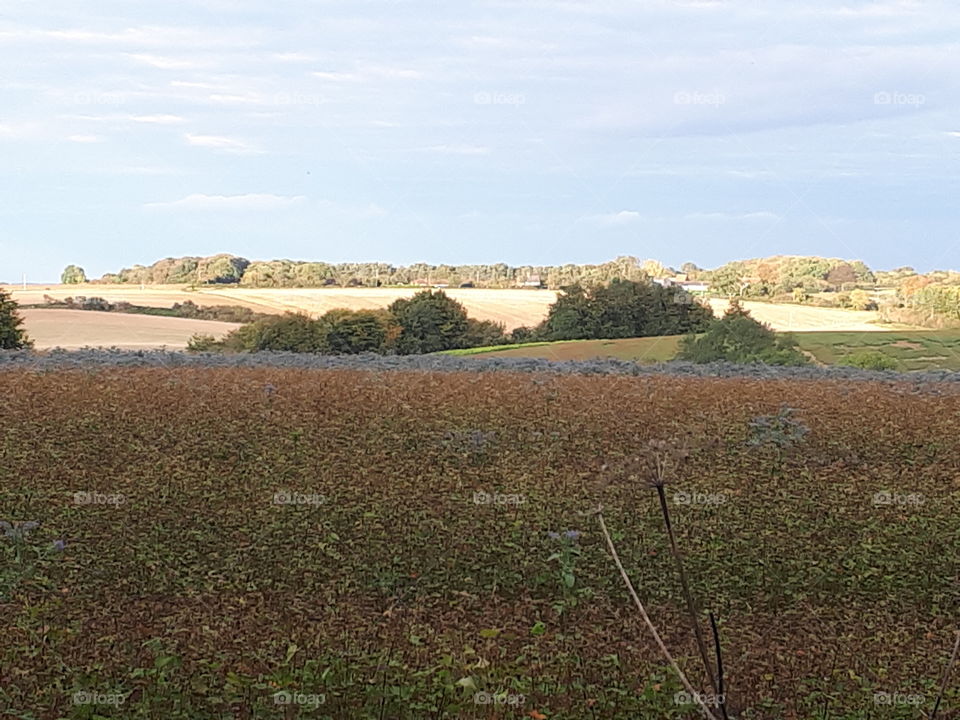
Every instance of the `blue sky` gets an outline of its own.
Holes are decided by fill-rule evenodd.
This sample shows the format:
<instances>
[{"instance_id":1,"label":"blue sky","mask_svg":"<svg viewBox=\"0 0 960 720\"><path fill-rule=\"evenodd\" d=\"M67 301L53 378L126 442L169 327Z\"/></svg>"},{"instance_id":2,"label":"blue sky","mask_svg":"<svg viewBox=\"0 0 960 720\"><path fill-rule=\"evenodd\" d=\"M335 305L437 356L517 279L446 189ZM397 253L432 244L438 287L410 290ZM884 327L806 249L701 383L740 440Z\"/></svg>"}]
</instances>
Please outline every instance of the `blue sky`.
<instances>
[{"instance_id":1,"label":"blue sky","mask_svg":"<svg viewBox=\"0 0 960 720\"><path fill-rule=\"evenodd\" d=\"M599 262L626 254L712 267L732 259L784 253L862 258L875 267L957 268L957 162L960 145L960 6L945 2L764 2L732 0L460 0L456 2L295 0L4 0L0 14L0 280L54 280L67 262L81 263L91 276L168 256L230 252L254 259L282 257L333 261L558 263Z\"/></svg>"}]
</instances>

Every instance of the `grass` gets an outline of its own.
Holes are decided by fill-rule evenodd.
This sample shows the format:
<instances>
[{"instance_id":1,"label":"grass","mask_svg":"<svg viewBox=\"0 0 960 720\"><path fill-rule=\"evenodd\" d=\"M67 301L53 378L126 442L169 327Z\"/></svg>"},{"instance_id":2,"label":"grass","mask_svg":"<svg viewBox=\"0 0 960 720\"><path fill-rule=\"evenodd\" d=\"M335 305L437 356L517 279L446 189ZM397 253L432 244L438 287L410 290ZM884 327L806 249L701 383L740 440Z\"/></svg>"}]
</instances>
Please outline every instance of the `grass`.
<instances>
[{"instance_id":1,"label":"grass","mask_svg":"<svg viewBox=\"0 0 960 720\"><path fill-rule=\"evenodd\" d=\"M960 370L960 330L922 330L916 331L858 332L793 332L801 350L806 351L820 364L829 365L841 364L852 355L866 350L880 353L896 361L898 370L905 371L939 369ZM648 363L665 362L674 358L679 348L680 335L656 338L636 338L609 340L583 340L546 343L542 342L451 351L447 354L468 355L481 354L508 357L531 357L555 360L587 360L595 358L613 358Z\"/></svg>"},{"instance_id":2,"label":"grass","mask_svg":"<svg viewBox=\"0 0 960 720\"><path fill-rule=\"evenodd\" d=\"M952 647L960 547L956 469L960 394L873 383L482 374L242 369L119 369L0 373L0 455L0 520L40 522L23 549L0 536L0 715L37 720L104 718L219 720L312 717L328 720L523 717L552 720L693 720L695 710L674 700L679 689L626 595L591 512L600 503L623 563L665 641L693 682L703 683L655 492L642 481L600 470L599 459L621 459L658 438L691 437L701 443L685 469L666 487L672 523L696 599L719 616L730 705L739 720L908 718L918 716L915 705L879 706L876 693L917 697L928 712ZM785 403L811 430L795 450L781 453L748 446L751 419L776 412ZM579 529L578 554L558 564L552 532ZM957 711L957 686L952 684L941 717ZM67 541L62 553L47 550L57 538Z\"/></svg>"}]
</instances>

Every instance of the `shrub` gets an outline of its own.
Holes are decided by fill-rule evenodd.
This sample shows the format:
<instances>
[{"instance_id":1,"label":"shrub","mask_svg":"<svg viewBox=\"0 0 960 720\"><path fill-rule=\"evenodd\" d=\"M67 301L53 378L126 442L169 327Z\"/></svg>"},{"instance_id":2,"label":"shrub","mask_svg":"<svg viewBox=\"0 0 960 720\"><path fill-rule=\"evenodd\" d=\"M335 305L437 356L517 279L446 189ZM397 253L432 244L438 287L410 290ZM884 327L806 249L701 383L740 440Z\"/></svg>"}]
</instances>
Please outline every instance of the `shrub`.
<instances>
[{"instance_id":1,"label":"shrub","mask_svg":"<svg viewBox=\"0 0 960 720\"><path fill-rule=\"evenodd\" d=\"M320 320L323 336L322 350L334 354L355 354L367 352L385 353L394 342L399 331L391 315L385 311L379 310L334 310L325 314Z\"/></svg>"},{"instance_id":2,"label":"shrub","mask_svg":"<svg viewBox=\"0 0 960 720\"><path fill-rule=\"evenodd\" d=\"M867 370L896 370L898 366L897 360L877 351L861 351L847 356L841 359L840 364Z\"/></svg>"},{"instance_id":3,"label":"shrub","mask_svg":"<svg viewBox=\"0 0 960 720\"><path fill-rule=\"evenodd\" d=\"M585 289L578 285L566 287L551 308L538 333L547 340L596 339L673 335L705 330L713 316L712 310L696 301L680 287L664 287L648 281L634 281L615 279L608 285Z\"/></svg>"},{"instance_id":4,"label":"shrub","mask_svg":"<svg viewBox=\"0 0 960 720\"><path fill-rule=\"evenodd\" d=\"M244 326L230 333L224 341L224 348L229 350L260 351L322 352L324 344L323 328L321 324L304 314L287 313L281 316L275 316L262 319Z\"/></svg>"},{"instance_id":5,"label":"shrub","mask_svg":"<svg viewBox=\"0 0 960 720\"><path fill-rule=\"evenodd\" d=\"M755 320L737 301L733 302L723 318L714 322L702 336L689 335L682 340L678 359L701 363L724 361L739 363L762 363L772 365L807 365L807 359L798 349L790 336L777 334L767 326Z\"/></svg>"},{"instance_id":6,"label":"shrub","mask_svg":"<svg viewBox=\"0 0 960 720\"><path fill-rule=\"evenodd\" d=\"M389 310L396 319L402 329L397 344L397 351L401 354L421 354L464 347L464 337L468 329L467 313L463 306L440 291L425 290L408 299L399 299L390 305Z\"/></svg>"}]
</instances>

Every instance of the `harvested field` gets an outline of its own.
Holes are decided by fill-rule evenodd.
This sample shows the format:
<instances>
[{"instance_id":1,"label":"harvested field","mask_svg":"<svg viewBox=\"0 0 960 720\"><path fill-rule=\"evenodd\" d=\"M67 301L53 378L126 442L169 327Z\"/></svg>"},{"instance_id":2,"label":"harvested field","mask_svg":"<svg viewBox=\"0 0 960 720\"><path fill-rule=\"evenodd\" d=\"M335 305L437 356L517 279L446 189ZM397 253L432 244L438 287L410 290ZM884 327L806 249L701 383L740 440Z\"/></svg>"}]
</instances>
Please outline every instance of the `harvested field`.
<instances>
[{"instance_id":1,"label":"harvested field","mask_svg":"<svg viewBox=\"0 0 960 720\"><path fill-rule=\"evenodd\" d=\"M956 628L957 571L960 566L960 438L955 431L960 395L953 384L925 393L906 383L608 376L179 367L109 368L48 372L10 366L0 373L0 413L7 419L0 451L0 520L39 522L15 556L9 539L0 537L0 613L8 628L0 636L0 714L35 718L86 717L74 694L123 698L95 709L108 718L406 718L693 719L695 708L676 701L679 688L626 595L591 511L601 504L625 565L666 642L698 686L702 680L654 490L599 466L644 449L649 439L691 437L699 448L666 489L669 503L697 601L720 617L729 706L744 720L796 720L820 717L826 701L832 718L907 717L930 710ZM749 447L750 421L788 404L810 431L792 452ZM565 593L551 531L580 530L572 589ZM918 699L887 716L875 700L881 693ZM960 701L955 682L948 691L941 717L954 717ZM302 699L298 706L277 704L278 692Z\"/></svg>"},{"instance_id":2,"label":"harvested field","mask_svg":"<svg viewBox=\"0 0 960 720\"><path fill-rule=\"evenodd\" d=\"M27 309L20 311L24 321L24 326L38 350L56 348L73 349L87 347L113 347L131 349L185 348L190 338L195 334L209 334L219 337L240 326L232 323L123 313L52 309Z\"/></svg>"},{"instance_id":3,"label":"harvested field","mask_svg":"<svg viewBox=\"0 0 960 720\"><path fill-rule=\"evenodd\" d=\"M786 332L833 331L856 332L882 332L894 330L909 330L912 326L900 325L879 324L879 313L875 311L860 311L793 304L777 304L745 301L742 306L756 319L779 331ZM723 314L729 306L729 301L722 299L714 299L709 302L718 316Z\"/></svg>"},{"instance_id":4,"label":"harvested field","mask_svg":"<svg viewBox=\"0 0 960 720\"><path fill-rule=\"evenodd\" d=\"M339 308L358 310L384 308L398 298L411 296L418 290L410 288L364 288L268 289L208 286L189 292L185 286L135 286L86 284L72 285L30 286L27 291L9 285L15 300L22 304L41 304L45 295L59 299L74 296L98 296L112 302L125 301L135 304L156 307L170 307L176 302L192 301L201 306L220 305L239 305L263 312L303 311L315 315ZM757 319L780 331L835 331L880 332L910 327L878 324L879 314L872 311L857 311L788 304L774 304L748 301L743 304ZM544 319L557 294L551 290L499 289L456 289L443 289L450 296L463 303L471 317L504 323L508 331L520 326L535 326ZM710 302L716 313L721 314L729 304L725 299L715 299Z\"/></svg>"}]
</instances>

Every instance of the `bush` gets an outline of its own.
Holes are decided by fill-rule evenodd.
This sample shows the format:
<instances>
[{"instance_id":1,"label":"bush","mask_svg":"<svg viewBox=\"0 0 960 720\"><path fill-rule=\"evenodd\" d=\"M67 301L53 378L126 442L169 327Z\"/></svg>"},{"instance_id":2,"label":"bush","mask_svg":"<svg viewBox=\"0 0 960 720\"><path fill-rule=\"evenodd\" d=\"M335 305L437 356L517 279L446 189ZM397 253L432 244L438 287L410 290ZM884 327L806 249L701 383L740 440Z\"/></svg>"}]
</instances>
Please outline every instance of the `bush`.
<instances>
[{"instance_id":1,"label":"bush","mask_svg":"<svg viewBox=\"0 0 960 720\"><path fill-rule=\"evenodd\" d=\"M322 352L324 348L324 337L322 325L305 314L286 313L285 315L265 318L244 326L230 333L224 340L224 349L231 350L256 352L261 351Z\"/></svg>"},{"instance_id":2,"label":"bush","mask_svg":"<svg viewBox=\"0 0 960 720\"><path fill-rule=\"evenodd\" d=\"M878 351L861 351L842 358L839 364L866 370L894 370L898 369L898 364L896 360Z\"/></svg>"},{"instance_id":3,"label":"bush","mask_svg":"<svg viewBox=\"0 0 960 720\"><path fill-rule=\"evenodd\" d=\"M401 354L421 354L464 347L464 338L468 329L467 313L463 306L440 291L425 290L408 299L399 299L390 305L389 310L396 319L402 329L397 344L397 351Z\"/></svg>"},{"instance_id":4,"label":"bush","mask_svg":"<svg viewBox=\"0 0 960 720\"><path fill-rule=\"evenodd\" d=\"M214 336L206 334L195 334L189 339L187 347L187 352L221 352L224 348L224 342L216 340Z\"/></svg>"},{"instance_id":5,"label":"bush","mask_svg":"<svg viewBox=\"0 0 960 720\"><path fill-rule=\"evenodd\" d=\"M607 286L599 286L586 290L578 285L568 286L550 308L548 316L537 333L544 340L598 339L675 335L705 330L713 316L712 310L696 301L680 287L664 287L648 281L632 281L615 279Z\"/></svg>"},{"instance_id":6,"label":"bush","mask_svg":"<svg viewBox=\"0 0 960 720\"><path fill-rule=\"evenodd\" d=\"M702 336L689 335L682 340L678 359L701 363L724 361L739 363L762 363L772 365L807 365L807 359L798 349L790 336L779 335L767 326L755 320L737 301L733 301L722 319L715 321Z\"/></svg>"},{"instance_id":7,"label":"bush","mask_svg":"<svg viewBox=\"0 0 960 720\"><path fill-rule=\"evenodd\" d=\"M323 350L332 354L357 354L367 352L384 353L394 344L399 333L399 329L391 315L384 310L334 310L325 314L319 321L323 335Z\"/></svg>"}]
</instances>

